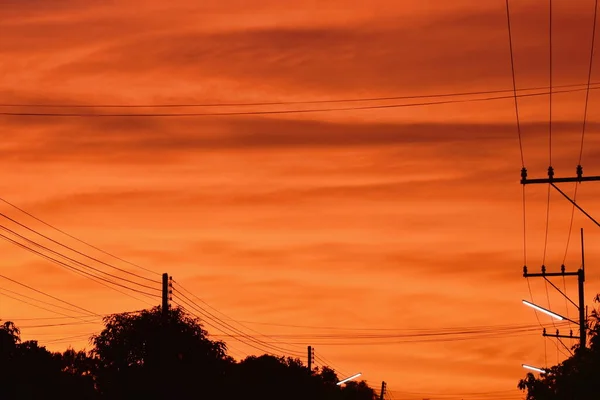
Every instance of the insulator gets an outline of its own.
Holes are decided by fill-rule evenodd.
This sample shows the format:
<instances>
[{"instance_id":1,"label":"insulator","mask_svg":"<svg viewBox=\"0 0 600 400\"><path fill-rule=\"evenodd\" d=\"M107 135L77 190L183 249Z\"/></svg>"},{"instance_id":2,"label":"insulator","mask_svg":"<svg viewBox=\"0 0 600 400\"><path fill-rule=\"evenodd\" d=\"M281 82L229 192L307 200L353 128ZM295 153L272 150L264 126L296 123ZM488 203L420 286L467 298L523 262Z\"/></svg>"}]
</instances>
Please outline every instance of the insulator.
<instances>
[{"instance_id":1,"label":"insulator","mask_svg":"<svg viewBox=\"0 0 600 400\"><path fill-rule=\"evenodd\" d=\"M526 180L527 176L527 169L523 167L521 171L521 176L522 180Z\"/></svg>"},{"instance_id":2,"label":"insulator","mask_svg":"<svg viewBox=\"0 0 600 400\"><path fill-rule=\"evenodd\" d=\"M565 266L563 263L561 266L561 271L564 275L566 267Z\"/></svg>"},{"instance_id":3,"label":"insulator","mask_svg":"<svg viewBox=\"0 0 600 400\"><path fill-rule=\"evenodd\" d=\"M541 269L542 271L542 273L543 275L546 271L546 266L544 265L542 265Z\"/></svg>"},{"instance_id":4,"label":"insulator","mask_svg":"<svg viewBox=\"0 0 600 400\"><path fill-rule=\"evenodd\" d=\"M582 178L583 170L582 166L580 165L578 165L576 169L577 176L580 180Z\"/></svg>"},{"instance_id":5,"label":"insulator","mask_svg":"<svg viewBox=\"0 0 600 400\"><path fill-rule=\"evenodd\" d=\"M554 174L554 170L552 166L549 166L548 169L548 175L550 179L553 179Z\"/></svg>"}]
</instances>

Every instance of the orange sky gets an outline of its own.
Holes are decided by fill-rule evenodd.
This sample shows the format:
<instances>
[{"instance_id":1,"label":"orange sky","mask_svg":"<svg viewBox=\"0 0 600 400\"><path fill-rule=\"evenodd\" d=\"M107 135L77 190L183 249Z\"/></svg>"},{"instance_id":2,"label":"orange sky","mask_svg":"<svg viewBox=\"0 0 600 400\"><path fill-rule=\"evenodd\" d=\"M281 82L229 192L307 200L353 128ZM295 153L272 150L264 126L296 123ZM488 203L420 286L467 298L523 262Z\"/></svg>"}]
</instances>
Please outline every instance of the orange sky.
<instances>
[{"instance_id":1,"label":"orange sky","mask_svg":"<svg viewBox=\"0 0 600 400\"><path fill-rule=\"evenodd\" d=\"M166 272L215 308L235 319L262 323L363 328L429 329L491 325L535 325L535 315L519 302L530 297L521 272L523 261L522 197L518 180L521 166L512 99L418 107L292 114L175 118L64 118L0 116L0 195L46 221L123 258L159 272ZM510 89L511 81L504 1L285 1L257 0L108 2L0 0L0 103L11 104L141 104L296 101L412 95ZM539 334L451 342L389 343L381 339L365 340L371 344L341 345L350 339L305 339L333 332L318 328L289 328L248 323L248 327L293 343L293 350L304 354L306 343L344 372L360 371L376 389L383 379L396 398L420 398L415 394L498 392L485 398L520 398L515 386L524 373L521 362L544 366L544 341ZM99 313L140 309L144 304L71 273L4 241L0 273ZM594 0L573 3L554 2L554 81L555 85L586 83ZM548 48L547 1L511 1L517 83L522 88L548 85ZM552 162L558 175L573 175L578 158L585 92L554 95ZM14 318L27 338L37 338L51 349L86 346L84 335L98 329L99 324L28 328L43 322L25 319L57 316L0 295L0 318ZM521 99L525 163L532 176L544 176L548 163L548 97ZM547 187L527 186L527 264L538 271L543 257ZM566 265L574 269L579 266L578 228L587 228L587 302L597 293L600 230L578 213ZM564 258L571 206L552 191L546 265L557 270ZM592 91L583 160L585 174L600 174L596 91ZM0 211L71 246L123 268L129 267L51 230L4 204ZM600 187L591 182L581 186L578 199L595 216ZM0 110L15 112L86 112L90 110L13 107ZM240 107L201 109L153 110L159 112L220 112L248 110ZM530 281L535 300L547 307L544 282ZM254 111L325 107L296 105L249 108ZM566 314L564 301L550 291L552 309ZM557 361L555 344L546 342L548 365ZM236 357L254 351L232 340ZM38 295L3 281L1 287L32 296ZM152 112L147 110L91 110L95 112ZM367 103L346 103L327 106L361 106ZM570 280L566 289L575 295L576 286Z\"/></svg>"}]
</instances>

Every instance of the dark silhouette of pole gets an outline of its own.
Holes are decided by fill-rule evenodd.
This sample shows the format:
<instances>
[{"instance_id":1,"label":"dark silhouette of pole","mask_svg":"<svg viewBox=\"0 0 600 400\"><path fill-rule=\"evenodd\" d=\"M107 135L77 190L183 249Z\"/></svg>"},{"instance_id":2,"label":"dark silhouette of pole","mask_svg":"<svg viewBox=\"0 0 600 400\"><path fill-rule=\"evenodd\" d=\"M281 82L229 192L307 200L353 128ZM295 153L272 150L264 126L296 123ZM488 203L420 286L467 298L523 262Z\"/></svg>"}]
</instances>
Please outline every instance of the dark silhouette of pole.
<instances>
[{"instance_id":1,"label":"dark silhouette of pole","mask_svg":"<svg viewBox=\"0 0 600 400\"><path fill-rule=\"evenodd\" d=\"M312 370L312 361L313 353L312 346L308 346L307 349L308 354L307 361L308 369L310 373Z\"/></svg>"},{"instance_id":2,"label":"dark silhouette of pole","mask_svg":"<svg viewBox=\"0 0 600 400\"><path fill-rule=\"evenodd\" d=\"M585 273L584 245L583 227L581 228L581 237L582 267L578 271L578 280L579 302L579 309L580 331L580 348L583 349L586 347L586 335L587 325L585 307L584 291Z\"/></svg>"},{"instance_id":3,"label":"dark silhouette of pole","mask_svg":"<svg viewBox=\"0 0 600 400\"><path fill-rule=\"evenodd\" d=\"M384 381L382 381L381 390L379 399L381 400L385 400L384 399L386 388L386 382Z\"/></svg>"},{"instance_id":4,"label":"dark silhouette of pole","mask_svg":"<svg viewBox=\"0 0 600 400\"><path fill-rule=\"evenodd\" d=\"M523 267L523 275L525 278L534 277L542 277L548 282L562 295L573 304L576 305L568 296L555 286L552 282L548 280L548 277L554 277L577 276L578 282L578 304L577 306L579 314L579 322L578 320L579 329L580 349L585 349L587 345L587 327L585 299L584 293L585 273L584 245L583 234L583 228L581 228L581 239L582 267L575 272L566 272L564 264L561 267L561 272L555 273L550 273L546 272L546 267L542 265L542 273L528 273L527 265ZM570 335L561 335L557 329L556 334L548 334L544 328L542 335L546 337L565 338L573 339L572 331ZM570 320L564 317L561 318L565 319Z\"/></svg>"},{"instance_id":5,"label":"dark silhouette of pole","mask_svg":"<svg viewBox=\"0 0 600 400\"><path fill-rule=\"evenodd\" d=\"M169 280L168 273L163 273L162 278L162 313L165 318L168 314L169 294Z\"/></svg>"}]
</instances>

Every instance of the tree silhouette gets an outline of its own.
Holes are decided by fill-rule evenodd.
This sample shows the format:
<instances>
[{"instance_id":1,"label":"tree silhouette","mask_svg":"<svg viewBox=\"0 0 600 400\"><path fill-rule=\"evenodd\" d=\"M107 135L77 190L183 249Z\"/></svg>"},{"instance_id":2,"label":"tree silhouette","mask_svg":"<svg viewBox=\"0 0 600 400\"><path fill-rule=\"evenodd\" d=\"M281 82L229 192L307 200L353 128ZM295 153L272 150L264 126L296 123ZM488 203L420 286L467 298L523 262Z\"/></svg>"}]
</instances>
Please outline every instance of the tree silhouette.
<instances>
[{"instance_id":1,"label":"tree silhouette","mask_svg":"<svg viewBox=\"0 0 600 400\"><path fill-rule=\"evenodd\" d=\"M186 398L191 395L205 397L216 396L223 386L228 365L234 361L226 355L226 347L223 342L209 340L199 321L184 314L180 308L169 309L167 315L163 315L160 307L135 313L125 313L112 315L104 319L105 327L101 333L91 338L94 345L92 353L98 360L97 382L99 391L104 395L113 399L128 399L132 397L150 396L154 398Z\"/></svg>"},{"instance_id":2,"label":"tree silhouette","mask_svg":"<svg viewBox=\"0 0 600 400\"><path fill-rule=\"evenodd\" d=\"M344 387L337 386L338 378L334 370L326 367L310 370L297 359L269 355L251 356L237 363L227 355L224 342L210 340L199 320L188 315L180 308L169 309L166 315L157 307L139 312L114 314L104 319L105 328L90 339L94 347L88 352L68 349L62 353L52 353L35 341L21 342L19 329L10 321L0 325L0 398L28 400L32 399L59 398L63 400L117 400L135 398L164 399L212 399L235 400L247 399L274 400L374 400L375 392L364 382L347 382Z\"/></svg>"},{"instance_id":3,"label":"tree silhouette","mask_svg":"<svg viewBox=\"0 0 600 400\"><path fill-rule=\"evenodd\" d=\"M88 366L83 367L90 360L84 352L76 353L71 350L63 354L50 352L44 347L39 346L36 340L21 342L19 330L10 322L6 322L0 328L0 385L2 392L2 398L27 399L39 399L51 397L56 397L66 400L85 399L96 399L94 388L93 379L89 374L91 370ZM73 356L71 360L67 359L69 355ZM86 370L85 374L82 369Z\"/></svg>"},{"instance_id":4,"label":"tree silhouette","mask_svg":"<svg viewBox=\"0 0 600 400\"><path fill-rule=\"evenodd\" d=\"M582 349L574 345L574 355L563 362L548 369L546 373L537 378L532 373L528 373L526 377L519 382L518 387L522 390L527 392L526 400L580 400L598 398L598 382L600 382L600 315L598 310L594 310L588 322L590 326L589 333L590 338L588 348ZM600 296L596 296L595 300L597 304L600 300Z\"/></svg>"}]
</instances>

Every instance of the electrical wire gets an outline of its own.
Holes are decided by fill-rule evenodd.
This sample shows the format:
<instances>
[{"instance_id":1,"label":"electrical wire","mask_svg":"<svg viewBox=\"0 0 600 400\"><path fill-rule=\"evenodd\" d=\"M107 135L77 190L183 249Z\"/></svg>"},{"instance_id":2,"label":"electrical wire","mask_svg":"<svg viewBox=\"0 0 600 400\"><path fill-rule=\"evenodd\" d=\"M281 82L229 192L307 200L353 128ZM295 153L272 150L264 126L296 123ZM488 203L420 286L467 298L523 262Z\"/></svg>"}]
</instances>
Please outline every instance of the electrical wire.
<instances>
[{"instance_id":1,"label":"electrical wire","mask_svg":"<svg viewBox=\"0 0 600 400\"><path fill-rule=\"evenodd\" d=\"M33 297L25 295L21 293L13 291L9 289L3 288L0 287L0 291L5 291L12 294L17 295L30 300L37 301L41 303L67 311L72 312L78 312L70 308L68 308L63 306L57 305L37 299Z\"/></svg>"},{"instance_id":2,"label":"electrical wire","mask_svg":"<svg viewBox=\"0 0 600 400\"><path fill-rule=\"evenodd\" d=\"M73 316L66 314L32 303L29 302L7 294L5 293L0 293L0 295L20 302L49 312L55 314L64 316L68 318L78 319L84 321L83 317ZM5 290L7 289L3 289L1 290Z\"/></svg>"},{"instance_id":3,"label":"electrical wire","mask_svg":"<svg viewBox=\"0 0 600 400\"><path fill-rule=\"evenodd\" d=\"M510 15L509 0L506 0L506 8L507 20L508 32L509 46L510 58L513 92L514 104L516 121L519 144L522 167L524 168L525 164L524 159L521 130L518 104L515 71L512 38L512 31L511 26Z\"/></svg>"},{"instance_id":4,"label":"electrical wire","mask_svg":"<svg viewBox=\"0 0 600 400\"><path fill-rule=\"evenodd\" d=\"M549 166L553 165L552 164L552 100L553 78L553 56L552 49L553 51L552 40L553 33L552 26L552 0L549 0Z\"/></svg>"},{"instance_id":5,"label":"electrical wire","mask_svg":"<svg viewBox=\"0 0 600 400\"><path fill-rule=\"evenodd\" d=\"M14 235L37 247L45 250L53 254L63 258L81 266L81 267L93 270L116 279L119 279L129 283L135 284L142 287L160 292L162 290L159 288L150 286L133 281L101 270L97 268L93 267L88 264L84 263L65 255L59 252L55 251L16 232L0 224L0 230L4 230L4 231Z\"/></svg>"},{"instance_id":6,"label":"electrical wire","mask_svg":"<svg viewBox=\"0 0 600 400\"><path fill-rule=\"evenodd\" d=\"M549 88L550 86L549 102L549 173L552 166L552 91L553 77L552 36L552 0L549 0ZM549 231L550 210L551 196L551 186L548 182L547 195L546 222L545 231L544 248L543 253L542 264L545 269ZM544 283L548 306L549 311L551 306L547 282L545 279ZM552 325L556 328L555 321L551 318Z\"/></svg>"},{"instance_id":7,"label":"electrical wire","mask_svg":"<svg viewBox=\"0 0 600 400\"><path fill-rule=\"evenodd\" d=\"M115 259L140 269L157 275L161 276L161 274L157 272L139 265L130 262L93 245L66 232L53 225L46 222L27 211L19 207L3 198L0 197L0 201L10 206L33 219L62 234L81 243Z\"/></svg>"},{"instance_id":8,"label":"electrical wire","mask_svg":"<svg viewBox=\"0 0 600 400\"><path fill-rule=\"evenodd\" d=\"M102 319L101 319L95 318L97 319L78 322L66 323L54 324L50 324L28 325L19 325L19 328L22 329L44 328L69 326L82 325L97 324L102 322Z\"/></svg>"},{"instance_id":9,"label":"electrical wire","mask_svg":"<svg viewBox=\"0 0 600 400\"><path fill-rule=\"evenodd\" d=\"M34 229L29 227L10 217L0 212L0 216L18 225L39 236L73 252L104 265L111 268L115 269L121 272L126 273L141 279L144 279L153 283L160 283L160 281L153 279L148 278L143 276L123 269L112 265L107 263L92 256L90 256L71 247L55 240L41 233ZM152 289L158 289L153 287L152 287L129 280L123 278L119 278L138 285L144 287ZM105 273L109 275L111 274Z\"/></svg>"},{"instance_id":10,"label":"electrical wire","mask_svg":"<svg viewBox=\"0 0 600 400\"><path fill-rule=\"evenodd\" d=\"M214 322L219 324L227 329L229 329L237 334L241 335L245 338L250 340L260 345L266 345L266 347L272 349L270 350L278 351L290 354L298 355L302 356L302 354L289 349L286 349L276 345L271 344L261 340L253 338L253 337L225 322L200 306L176 288L172 288L175 296L175 292L179 294L180 301L182 297L193 305L192 308L198 312L204 315L204 317L210 319ZM230 333L226 333L227 335Z\"/></svg>"},{"instance_id":11,"label":"electrical wire","mask_svg":"<svg viewBox=\"0 0 600 400\"><path fill-rule=\"evenodd\" d=\"M516 123L518 138L521 162L523 170L525 169L524 154L522 140L521 123L519 113L517 89L516 86L516 78L513 47L512 32L510 16L510 9L509 0L505 0L506 7L507 27L509 46L511 73ZM527 223L526 214L526 196L525 185L522 186L523 229L523 265L527 266L527 231L526 227ZM533 303L533 296L530 285L529 278L526 278L532 303ZM543 327L536 310L534 310L535 315L539 325ZM550 86L548 91L552 92L552 87Z\"/></svg>"},{"instance_id":12,"label":"electrical wire","mask_svg":"<svg viewBox=\"0 0 600 400\"><path fill-rule=\"evenodd\" d=\"M513 99L514 95L510 95L485 97L472 99L460 99L410 103L378 105L343 107L300 109L274 110L263 110L222 112L202 113L146 113L142 114L122 113L106 113L102 114L82 113L61 113L39 112L0 112L1 116L42 117L151 117L157 118L168 117L200 117L223 116L264 115L271 115L328 112L368 110L381 109L389 109L419 107L436 105L453 104L486 101L509 99ZM528 97L543 96L551 93L549 92L541 92L537 93L529 93L517 95L519 97ZM552 93L568 93L582 91L586 89L568 89L557 91L553 89ZM600 89L600 87L595 87L590 90Z\"/></svg>"},{"instance_id":13,"label":"electrical wire","mask_svg":"<svg viewBox=\"0 0 600 400\"><path fill-rule=\"evenodd\" d=\"M593 65L593 58L595 47L595 41L597 20L598 0L595 0L590 49L590 55L588 67L587 88L590 88ZM567 238L563 260L563 266L566 262L571 238L575 212L575 205L576 204L579 185L577 182L574 184L573 201ZM580 149L578 161L578 166L581 166L582 159L583 155L584 141L586 131L589 100L589 90L586 90L583 118L581 139L580 144ZM562 277L564 292L567 293L566 280L564 276ZM569 319L569 314L567 300L565 298L565 303L567 319Z\"/></svg>"},{"instance_id":14,"label":"electrical wire","mask_svg":"<svg viewBox=\"0 0 600 400\"><path fill-rule=\"evenodd\" d=\"M315 361L318 361L321 366L321 367L325 366L331 369L338 374L344 377L350 376L349 374L339 368L334 364L325 358L321 356L317 355L315 355Z\"/></svg>"},{"instance_id":15,"label":"electrical wire","mask_svg":"<svg viewBox=\"0 0 600 400\"><path fill-rule=\"evenodd\" d=\"M86 271L81 270L68 264L35 250L4 235L0 234L0 238L5 240L24 249L50 261L64 268L66 268L95 282L102 284L102 283L95 280L96 279L107 282L113 285L119 286L138 293L143 294L148 297L161 297L158 295L152 294L133 288L127 286L92 274ZM145 302L146 301L121 291L111 286L103 285L124 294L137 300ZM153 305L151 304L146 302L148 304Z\"/></svg>"},{"instance_id":16,"label":"electrical wire","mask_svg":"<svg viewBox=\"0 0 600 400\"><path fill-rule=\"evenodd\" d=\"M365 102L418 99L468 96L507 93L514 92L514 89L505 89L478 91L446 93L440 93L425 95L411 95L380 97L352 98L311 100L287 101L255 102L237 102L203 103L163 104L53 104L46 104L6 103L0 104L0 107L7 108L117 108L190 108L213 107L234 107L257 106L291 105L310 104L344 103L353 102ZM522 88L517 91L528 91L550 89L546 86ZM582 86L586 84L565 84L553 86L556 88L570 88ZM596 82L592 85L600 84L600 82Z\"/></svg>"},{"instance_id":17,"label":"electrical wire","mask_svg":"<svg viewBox=\"0 0 600 400\"><path fill-rule=\"evenodd\" d=\"M267 338L274 339L271 337L263 334L243 324L239 321L230 317L219 310L213 307L205 301L200 298L185 288L179 283L173 279L173 283L177 285L185 292L197 300L201 302L214 311L220 314L231 321L236 323L242 327L250 331Z\"/></svg>"},{"instance_id":18,"label":"electrical wire","mask_svg":"<svg viewBox=\"0 0 600 400\"><path fill-rule=\"evenodd\" d=\"M93 333L85 333L87 334L82 334L71 336L50 340L45 340L44 343L59 344L59 343L72 342L72 339L77 339L86 337L90 338L95 334Z\"/></svg>"},{"instance_id":19,"label":"electrical wire","mask_svg":"<svg viewBox=\"0 0 600 400\"><path fill-rule=\"evenodd\" d=\"M51 298L64 304L66 304L85 312L94 316L102 316L99 314L94 312L66 301L54 296L32 287L26 284L17 281L2 274L0 274L0 278L2 278L16 284L38 293L50 298Z\"/></svg>"},{"instance_id":20,"label":"electrical wire","mask_svg":"<svg viewBox=\"0 0 600 400\"><path fill-rule=\"evenodd\" d=\"M217 326L208 321L204 319L199 317L195 312L187 308L188 304L191 308L195 307L189 303L185 300L180 298L176 295L172 296L187 305L185 307L181 304L174 301L174 303L178 306L183 310L191 315L193 315L199 319L201 319L203 324L207 325L224 334L228 336L230 335L228 333ZM269 351L265 351L264 348L256 346L252 343L245 342L241 340L237 340L250 347L270 355L276 356L276 354Z\"/></svg>"},{"instance_id":21,"label":"electrical wire","mask_svg":"<svg viewBox=\"0 0 600 400\"><path fill-rule=\"evenodd\" d=\"M591 42L590 49L590 55L588 67L587 88L590 89L593 66L593 59L595 47L595 41L597 20L598 0L595 0ZM579 157L578 162L578 166L581 166L582 159L583 155L584 141L586 131L589 99L589 90L586 90L583 118ZM571 237L574 219L575 207L573 203L572 207L569 228L563 261L563 265L566 263ZM574 189L573 202L576 203L579 184L576 182L574 185Z\"/></svg>"}]
</instances>

